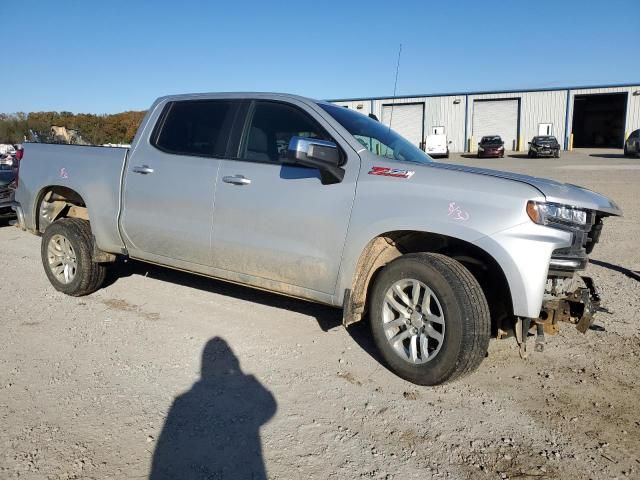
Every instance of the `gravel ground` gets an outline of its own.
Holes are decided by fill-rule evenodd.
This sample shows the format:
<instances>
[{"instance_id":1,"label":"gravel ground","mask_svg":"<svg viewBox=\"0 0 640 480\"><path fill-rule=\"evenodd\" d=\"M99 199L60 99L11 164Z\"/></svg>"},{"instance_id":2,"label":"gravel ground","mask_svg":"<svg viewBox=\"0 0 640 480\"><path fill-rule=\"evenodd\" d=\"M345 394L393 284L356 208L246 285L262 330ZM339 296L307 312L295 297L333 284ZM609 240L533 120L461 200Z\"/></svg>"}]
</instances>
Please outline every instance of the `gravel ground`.
<instances>
[{"instance_id":1,"label":"gravel ground","mask_svg":"<svg viewBox=\"0 0 640 480\"><path fill-rule=\"evenodd\" d=\"M163 478L163 472L176 472L172 478L308 478L329 479L640 478L640 329L640 200L640 160L624 159L615 151L564 152L561 159L529 160L522 154L492 161L454 156L449 161L529 173L587 186L614 198L625 211L625 218L608 220L588 271L600 287L608 313L599 314L598 329L583 335L567 324L558 336L549 338L545 353L532 353L528 361L520 360L514 339L491 342L488 356L475 374L453 384L432 388L418 387L400 380L380 364L364 324L343 330L337 310L137 263L122 265L107 287L86 298L70 298L51 289L40 266L39 238L10 227L0 228L0 301L0 478L43 479L104 478Z\"/></svg>"}]
</instances>

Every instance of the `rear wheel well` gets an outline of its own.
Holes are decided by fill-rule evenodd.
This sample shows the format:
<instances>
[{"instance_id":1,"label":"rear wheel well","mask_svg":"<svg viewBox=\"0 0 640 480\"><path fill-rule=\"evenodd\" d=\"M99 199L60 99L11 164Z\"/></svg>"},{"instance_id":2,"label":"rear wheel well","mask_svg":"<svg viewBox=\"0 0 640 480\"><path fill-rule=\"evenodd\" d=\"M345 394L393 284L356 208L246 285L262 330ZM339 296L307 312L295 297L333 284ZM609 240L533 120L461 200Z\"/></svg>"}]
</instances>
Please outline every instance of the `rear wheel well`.
<instances>
[{"instance_id":1,"label":"rear wheel well","mask_svg":"<svg viewBox=\"0 0 640 480\"><path fill-rule=\"evenodd\" d=\"M502 268L487 252L469 242L436 233L413 231L391 231L378 236L369 242L360 256L352 283L352 287L344 314L344 324L348 325L361 320L366 313L369 293L377 275L387 263L403 254L425 252L443 254L460 262L467 268L480 284L489 305L492 323L492 334L497 334L504 324L512 321L513 311L510 289Z\"/></svg>"},{"instance_id":2,"label":"rear wheel well","mask_svg":"<svg viewBox=\"0 0 640 480\"><path fill-rule=\"evenodd\" d=\"M43 189L38 196L36 207L36 232L43 233L52 224L57 220L64 218L74 218L86 221L88 225L89 232L91 232L89 213L85 202L81 195L74 190L63 186L50 186ZM95 239L92 238L92 258L95 263L113 263L116 259L116 255L101 250L97 245Z\"/></svg>"},{"instance_id":3,"label":"rear wheel well","mask_svg":"<svg viewBox=\"0 0 640 480\"><path fill-rule=\"evenodd\" d=\"M36 214L36 230L41 233L52 223L59 218L80 218L85 220L89 220L88 211L84 200L81 195L72 189L62 186L51 186L43 189L38 196Z\"/></svg>"}]
</instances>

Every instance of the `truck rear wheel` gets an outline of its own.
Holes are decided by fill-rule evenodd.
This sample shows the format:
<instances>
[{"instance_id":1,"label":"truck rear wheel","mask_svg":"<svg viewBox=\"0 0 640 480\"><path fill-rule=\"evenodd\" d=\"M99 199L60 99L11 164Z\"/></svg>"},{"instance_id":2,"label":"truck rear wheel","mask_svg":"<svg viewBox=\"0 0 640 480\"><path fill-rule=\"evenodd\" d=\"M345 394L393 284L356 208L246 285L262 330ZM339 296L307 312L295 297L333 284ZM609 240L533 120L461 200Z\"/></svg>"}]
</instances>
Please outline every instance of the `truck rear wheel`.
<instances>
[{"instance_id":1,"label":"truck rear wheel","mask_svg":"<svg viewBox=\"0 0 640 480\"><path fill-rule=\"evenodd\" d=\"M94 262L92 258L93 246L93 239L89 222L76 218L64 218L56 221L47 227L42 237L41 254L44 269L49 280L55 289L71 296L83 296L94 292L100 288L104 282L107 269L105 265Z\"/></svg>"},{"instance_id":2,"label":"truck rear wheel","mask_svg":"<svg viewBox=\"0 0 640 480\"><path fill-rule=\"evenodd\" d=\"M490 318L488 305L481 287L469 271L459 262L440 254L416 253L405 255L389 263L378 276L373 287L370 305L370 318L373 338L384 359L392 370L401 377L416 384L425 385L436 385L453 380L476 369L486 355L490 334Z\"/></svg>"}]
</instances>

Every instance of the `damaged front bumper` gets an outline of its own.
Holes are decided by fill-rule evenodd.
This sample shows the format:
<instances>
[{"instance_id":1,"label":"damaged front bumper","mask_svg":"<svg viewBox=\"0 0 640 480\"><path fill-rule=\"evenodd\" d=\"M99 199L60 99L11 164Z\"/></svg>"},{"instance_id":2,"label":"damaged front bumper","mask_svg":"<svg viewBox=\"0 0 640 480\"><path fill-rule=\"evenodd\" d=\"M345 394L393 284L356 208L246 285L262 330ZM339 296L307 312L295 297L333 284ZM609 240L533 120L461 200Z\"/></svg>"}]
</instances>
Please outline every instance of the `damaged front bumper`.
<instances>
[{"instance_id":1,"label":"damaged front bumper","mask_svg":"<svg viewBox=\"0 0 640 480\"><path fill-rule=\"evenodd\" d=\"M527 355L527 337L531 334L536 335L535 349L540 352L544 351L545 334L552 335L557 334L560 328L559 322L567 322L576 325L577 330L584 334L592 326L596 313L601 310L601 299L597 289L591 277L576 275L571 278L561 279L555 278L549 279L539 318L517 318L514 328L516 338L520 347L520 355L525 359Z\"/></svg>"},{"instance_id":2,"label":"damaged front bumper","mask_svg":"<svg viewBox=\"0 0 640 480\"><path fill-rule=\"evenodd\" d=\"M543 325L545 333L553 334L557 333L558 327L558 323L562 321L575 324L577 328L581 333L585 333L593 323L595 313L599 311L601 299L597 289L591 277L579 276L579 282L583 285L577 285L575 289L571 291L564 291L558 296L556 296L559 292L552 290L552 295L543 300L541 316L533 322Z\"/></svg>"}]
</instances>

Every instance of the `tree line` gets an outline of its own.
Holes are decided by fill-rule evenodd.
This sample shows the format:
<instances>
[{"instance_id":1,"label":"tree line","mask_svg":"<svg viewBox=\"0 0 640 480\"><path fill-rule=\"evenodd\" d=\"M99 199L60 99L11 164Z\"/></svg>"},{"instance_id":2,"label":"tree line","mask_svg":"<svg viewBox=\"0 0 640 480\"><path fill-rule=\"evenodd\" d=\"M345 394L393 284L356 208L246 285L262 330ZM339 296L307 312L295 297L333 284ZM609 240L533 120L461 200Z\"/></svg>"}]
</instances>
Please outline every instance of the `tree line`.
<instances>
[{"instance_id":1,"label":"tree line","mask_svg":"<svg viewBox=\"0 0 640 480\"><path fill-rule=\"evenodd\" d=\"M37 137L44 141L50 138L52 126L58 126L79 131L80 135L87 143L97 145L108 143L125 144L131 142L146 112L142 111L128 111L120 113L99 115L93 114L77 114L63 111L61 112L40 112L5 114L0 113L0 143L20 144L26 141L32 141Z\"/></svg>"}]
</instances>

